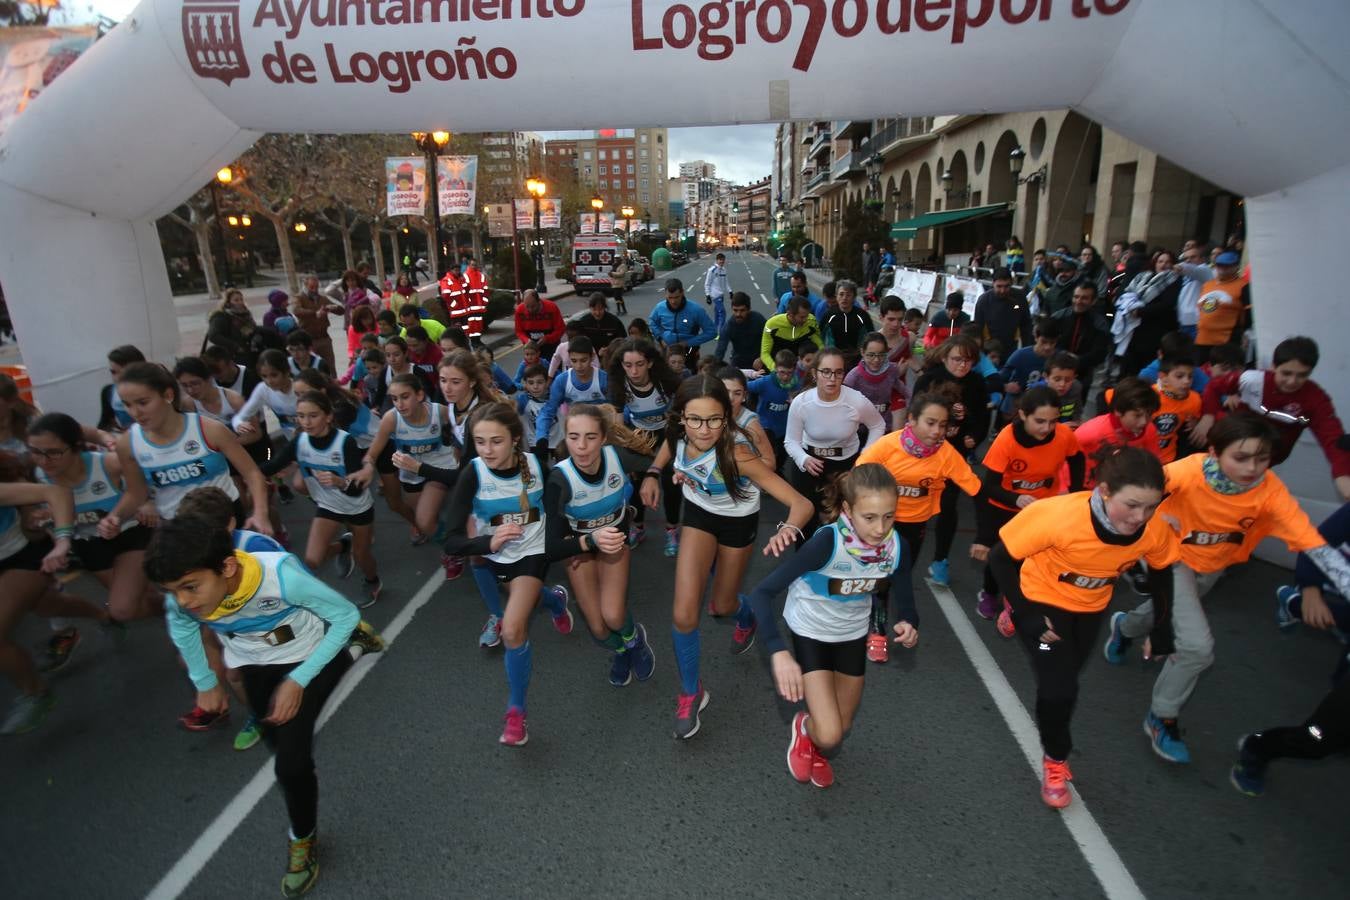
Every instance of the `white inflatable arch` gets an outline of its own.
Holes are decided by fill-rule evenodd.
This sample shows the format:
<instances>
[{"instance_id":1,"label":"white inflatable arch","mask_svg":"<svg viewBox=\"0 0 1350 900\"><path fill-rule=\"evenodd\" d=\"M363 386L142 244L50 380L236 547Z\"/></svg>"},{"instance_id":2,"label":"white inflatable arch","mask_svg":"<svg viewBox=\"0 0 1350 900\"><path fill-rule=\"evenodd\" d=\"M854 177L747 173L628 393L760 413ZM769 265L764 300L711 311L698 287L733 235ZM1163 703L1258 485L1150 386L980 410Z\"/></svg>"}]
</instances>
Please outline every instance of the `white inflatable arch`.
<instances>
[{"instance_id":1,"label":"white inflatable arch","mask_svg":"<svg viewBox=\"0 0 1350 900\"><path fill-rule=\"evenodd\" d=\"M1317 377L1350 412L1345 350L1350 332L1339 289L1350 222L1350 62L1340 42L1350 30L1350 5L1343 0L446 0L146 0L35 101L0 140L0 276L42 404L90 415L109 346L131 342L166 360L179 349L176 319L154 221L197 190L265 132L562 129L624 125L688 125L1072 108L1247 199L1248 242L1256 283L1258 337L1266 351L1288 333L1312 333L1325 349ZM1330 498L1325 462L1304 452L1312 480L1299 493Z\"/></svg>"}]
</instances>

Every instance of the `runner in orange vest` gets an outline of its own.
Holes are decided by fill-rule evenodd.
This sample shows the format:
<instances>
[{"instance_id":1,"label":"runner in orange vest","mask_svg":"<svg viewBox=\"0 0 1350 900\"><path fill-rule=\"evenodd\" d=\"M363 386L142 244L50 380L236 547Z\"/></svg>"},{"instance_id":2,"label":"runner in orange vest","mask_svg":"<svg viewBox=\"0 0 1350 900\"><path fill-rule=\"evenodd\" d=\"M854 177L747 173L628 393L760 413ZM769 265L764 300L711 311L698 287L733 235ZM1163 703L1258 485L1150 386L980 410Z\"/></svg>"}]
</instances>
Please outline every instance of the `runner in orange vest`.
<instances>
[{"instance_id":1,"label":"runner in orange vest","mask_svg":"<svg viewBox=\"0 0 1350 900\"><path fill-rule=\"evenodd\" d=\"M468 334L470 310L466 285L456 267L450 267L440 281L440 292L447 311L450 325L458 328Z\"/></svg>"},{"instance_id":2,"label":"runner in orange vest","mask_svg":"<svg viewBox=\"0 0 1350 900\"><path fill-rule=\"evenodd\" d=\"M487 306L488 288L485 273L479 268L476 259L470 258L463 277L467 292L468 318L466 332L473 346L478 347L484 329Z\"/></svg>"}]
</instances>

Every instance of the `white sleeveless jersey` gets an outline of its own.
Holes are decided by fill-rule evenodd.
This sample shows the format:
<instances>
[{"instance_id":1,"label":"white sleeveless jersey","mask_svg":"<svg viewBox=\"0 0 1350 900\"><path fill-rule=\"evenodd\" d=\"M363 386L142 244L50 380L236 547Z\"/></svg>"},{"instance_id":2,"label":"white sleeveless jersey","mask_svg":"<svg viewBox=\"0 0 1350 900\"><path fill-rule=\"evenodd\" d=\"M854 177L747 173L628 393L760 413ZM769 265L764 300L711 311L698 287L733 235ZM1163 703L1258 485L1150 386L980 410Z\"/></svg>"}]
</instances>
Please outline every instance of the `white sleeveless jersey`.
<instances>
[{"instance_id":1,"label":"white sleeveless jersey","mask_svg":"<svg viewBox=\"0 0 1350 900\"><path fill-rule=\"evenodd\" d=\"M479 484L473 500L473 515L479 536L491 535L501 525L516 524L523 527L523 535L518 539L507 543L497 553L484 554L485 558L504 564L513 563L527 557L543 554L545 550L545 522L543 506L544 482L539 464L533 453L524 456L532 480L528 487L523 486L520 473L507 477L495 474L481 458L476 457L471 461ZM521 496L526 497L523 510Z\"/></svg>"},{"instance_id":2,"label":"white sleeveless jersey","mask_svg":"<svg viewBox=\"0 0 1350 900\"><path fill-rule=\"evenodd\" d=\"M570 368L566 370L563 401L569 404L582 403L589 403L600 404L608 402L606 393L601 383L601 379L599 370L593 370L590 382L584 387L579 386L574 378L575 372Z\"/></svg>"},{"instance_id":3,"label":"white sleeveless jersey","mask_svg":"<svg viewBox=\"0 0 1350 900\"><path fill-rule=\"evenodd\" d=\"M193 400L195 411L203 418L219 422L229 428L235 411L231 408L225 388L212 384L219 396L220 414L213 413L207 409L199 402Z\"/></svg>"},{"instance_id":4,"label":"white sleeveless jersey","mask_svg":"<svg viewBox=\"0 0 1350 900\"><path fill-rule=\"evenodd\" d=\"M734 518L747 516L758 512L760 507L760 492L758 487L746 477L741 476L739 482L746 499L738 500L730 493L717 464L716 449L712 448L693 459L687 459L687 447L684 440L679 440L673 462L675 469L687 479L682 486L683 495L686 500L713 514Z\"/></svg>"},{"instance_id":5,"label":"white sleeveless jersey","mask_svg":"<svg viewBox=\"0 0 1350 900\"><path fill-rule=\"evenodd\" d=\"M437 403L423 403L428 415L426 423L416 426L410 424L395 410L396 421L392 438L397 450L414 457L421 462L441 468L458 469L458 458L453 448L445 443L443 427L446 421L446 408ZM399 469L399 480L407 484L419 484L425 482L424 478L413 473Z\"/></svg>"},{"instance_id":6,"label":"white sleeveless jersey","mask_svg":"<svg viewBox=\"0 0 1350 900\"><path fill-rule=\"evenodd\" d=\"M632 486L619 459L618 452L612 447L606 445L603 449L599 483L594 483L583 477L570 457L559 463L557 467L567 480L571 495L561 511L575 533L590 533L609 526L617 526L624 518L632 493Z\"/></svg>"},{"instance_id":7,"label":"white sleeveless jersey","mask_svg":"<svg viewBox=\"0 0 1350 900\"><path fill-rule=\"evenodd\" d=\"M354 496L349 495L340 488L322 486L316 477L319 472L327 471L343 478L355 473L347 472L344 456L344 446L348 433L338 429L329 446L321 451L312 445L308 434L300 434L296 443L296 459L311 497L317 505L328 511L342 515L355 515L370 509L373 503L369 488Z\"/></svg>"},{"instance_id":8,"label":"white sleeveless jersey","mask_svg":"<svg viewBox=\"0 0 1350 900\"><path fill-rule=\"evenodd\" d=\"M347 429L354 439L358 447L364 450L370 447L380 427L381 418L363 403L359 402L355 404L356 410L355 417Z\"/></svg>"},{"instance_id":9,"label":"white sleeveless jersey","mask_svg":"<svg viewBox=\"0 0 1350 900\"><path fill-rule=\"evenodd\" d=\"M756 412L747 408L743 407L741 412L736 418L736 424L744 431L749 428L751 422L757 422L759 418ZM735 443L745 445L750 447L758 452L754 442L748 433L737 432L735 435Z\"/></svg>"},{"instance_id":10,"label":"white sleeveless jersey","mask_svg":"<svg viewBox=\"0 0 1350 900\"><path fill-rule=\"evenodd\" d=\"M449 422L455 440L461 450L467 449L466 431L468 420L479 403L479 399L475 394L468 407L461 417L454 405L450 404L446 406L447 421Z\"/></svg>"},{"instance_id":11,"label":"white sleeveless jersey","mask_svg":"<svg viewBox=\"0 0 1350 900\"><path fill-rule=\"evenodd\" d=\"M887 538L890 548L888 564L865 563L847 552L839 522L826 526L833 534L834 548L825 566L795 579L788 588L784 611L784 620L793 633L819 641L833 643L859 639L868 633L873 594L889 595L890 581L901 564L901 547L898 535L892 530Z\"/></svg>"},{"instance_id":12,"label":"white sleeveless jersey","mask_svg":"<svg viewBox=\"0 0 1350 900\"><path fill-rule=\"evenodd\" d=\"M173 518L182 499L189 491L202 486L217 486L232 499L238 499L239 492L230 476L228 462L223 454L206 444L199 416L194 413L183 413L184 429L177 439L166 445L155 444L147 438L139 424L133 424L128 432L132 454L153 491L155 505L160 517Z\"/></svg>"},{"instance_id":13,"label":"white sleeveless jersey","mask_svg":"<svg viewBox=\"0 0 1350 900\"><path fill-rule=\"evenodd\" d=\"M17 508L6 506L0 506L0 560L7 559L21 551L28 545L28 541L22 530L20 517Z\"/></svg>"},{"instance_id":14,"label":"white sleeveless jersey","mask_svg":"<svg viewBox=\"0 0 1350 900\"><path fill-rule=\"evenodd\" d=\"M84 479L72 489L76 514L74 538L81 540L98 539L98 522L115 508L123 493L122 486L108 475L104 462L107 454L100 452L83 452L81 455L86 474ZM120 524L120 531L124 532L139 525L134 516L130 516ZM36 470L37 479L43 483L53 483L40 468Z\"/></svg>"},{"instance_id":15,"label":"white sleeveless jersey","mask_svg":"<svg viewBox=\"0 0 1350 900\"><path fill-rule=\"evenodd\" d=\"M638 395L630 384L627 389L628 399L624 410L632 427L648 432L657 432L665 429L671 400L654 381L645 396Z\"/></svg>"},{"instance_id":16,"label":"white sleeveless jersey","mask_svg":"<svg viewBox=\"0 0 1350 900\"><path fill-rule=\"evenodd\" d=\"M124 402L116 390L116 386L114 384L109 396L109 404L110 408L113 413L115 421L118 427L124 430L128 428L134 421L127 409Z\"/></svg>"}]
</instances>

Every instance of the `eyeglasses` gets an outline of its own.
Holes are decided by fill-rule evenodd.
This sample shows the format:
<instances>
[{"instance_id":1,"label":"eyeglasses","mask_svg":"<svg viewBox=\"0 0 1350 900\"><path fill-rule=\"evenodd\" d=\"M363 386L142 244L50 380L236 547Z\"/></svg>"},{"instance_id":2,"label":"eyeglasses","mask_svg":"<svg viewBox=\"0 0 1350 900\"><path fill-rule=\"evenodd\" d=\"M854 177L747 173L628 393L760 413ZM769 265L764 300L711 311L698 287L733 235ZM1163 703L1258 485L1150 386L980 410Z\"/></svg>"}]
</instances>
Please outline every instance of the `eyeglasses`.
<instances>
[{"instance_id":1,"label":"eyeglasses","mask_svg":"<svg viewBox=\"0 0 1350 900\"><path fill-rule=\"evenodd\" d=\"M974 360L969 357L951 355L953 356L948 356L946 361L949 365L958 366L971 366L974 364Z\"/></svg>"},{"instance_id":2,"label":"eyeglasses","mask_svg":"<svg viewBox=\"0 0 1350 900\"><path fill-rule=\"evenodd\" d=\"M27 448L29 455L37 458L51 460L59 459L69 452L69 448L43 449L32 447L31 445Z\"/></svg>"},{"instance_id":3,"label":"eyeglasses","mask_svg":"<svg viewBox=\"0 0 1350 900\"><path fill-rule=\"evenodd\" d=\"M844 369L816 369L817 377L834 378L841 378L846 374Z\"/></svg>"},{"instance_id":4,"label":"eyeglasses","mask_svg":"<svg viewBox=\"0 0 1350 900\"><path fill-rule=\"evenodd\" d=\"M716 430L721 429L726 423L726 416L714 416L705 418L696 416L684 415L682 419L683 424L688 428L699 430L703 429Z\"/></svg>"},{"instance_id":5,"label":"eyeglasses","mask_svg":"<svg viewBox=\"0 0 1350 900\"><path fill-rule=\"evenodd\" d=\"M885 359L888 355L886 351L882 351L880 352L867 352L863 353L863 357L870 360L880 360Z\"/></svg>"}]
</instances>

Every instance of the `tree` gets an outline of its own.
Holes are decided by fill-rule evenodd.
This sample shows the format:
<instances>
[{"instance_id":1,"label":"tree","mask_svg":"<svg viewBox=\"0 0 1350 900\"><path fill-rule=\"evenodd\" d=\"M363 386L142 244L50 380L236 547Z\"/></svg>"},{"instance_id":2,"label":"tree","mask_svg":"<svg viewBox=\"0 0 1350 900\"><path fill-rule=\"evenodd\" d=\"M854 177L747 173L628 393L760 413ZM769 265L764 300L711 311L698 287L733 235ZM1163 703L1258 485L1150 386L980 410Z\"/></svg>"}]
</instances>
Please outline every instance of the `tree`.
<instances>
[{"instance_id":1,"label":"tree","mask_svg":"<svg viewBox=\"0 0 1350 900\"><path fill-rule=\"evenodd\" d=\"M208 188L198 192L181 207L164 217L170 221L190 231L196 240L199 259L206 281L208 295L212 300L222 296L221 286L216 273L211 234L215 219Z\"/></svg>"},{"instance_id":2,"label":"tree","mask_svg":"<svg viewBox=\"0 0 1350 900\"><path fill-rule=\"evenodd\" d=\"M351 173L349 137L344 135L266 134L232 165L233 178L226 188L238 195L246 206L273 224L280 257L290 293L299 292L299 283L291 241L292 229L301 210L314 208L335 173Z\"/></svg>"},{"instance_id":3,"label":"tree","mask_svg":"<svg viewBox=\"0 0 1350 900\"><path fill-rule=\"evenodd\" d=\"M862 244L869 241L874 248L879 248L888 237L888 227L876 208L866 206L859 200L846 205L843 211L842 232L833 250L831 258L833 273L836 279L847 278L861 285L865 285L862 260Z\"/></svg>"}]
</instances>

